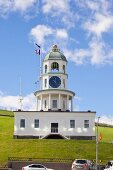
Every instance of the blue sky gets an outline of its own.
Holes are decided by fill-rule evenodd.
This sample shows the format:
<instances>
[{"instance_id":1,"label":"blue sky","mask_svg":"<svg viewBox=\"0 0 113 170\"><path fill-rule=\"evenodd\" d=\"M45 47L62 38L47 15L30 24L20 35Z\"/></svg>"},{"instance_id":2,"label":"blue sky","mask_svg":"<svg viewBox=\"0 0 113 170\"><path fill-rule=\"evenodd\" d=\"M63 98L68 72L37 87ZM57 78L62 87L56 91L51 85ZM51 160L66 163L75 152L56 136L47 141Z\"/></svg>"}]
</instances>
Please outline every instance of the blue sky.
<instances>
[{"instance_id":1,"label":"blue sky","mask_svg":"<svg viewBox=\"0 0 113 170\"><path fill-rule=\"evenodd\" d=\"M24 110L33 110L35 107L35 100L33 93L39 88L35 83L39 75L39 57L35 55L35 48L34 42L35 42L41 45L43 58L47 54L53 44L57 44L58 46L68 59L68 72L69 76L68 85L69 89L75 91L76 95L74 102L74 106L75 110L85 111L90 110L97 112L97 116L101 116L101 121L112 123L113 117L113 47L113 0L56 0L58 1L46 0L0 0L0 77L0 108L15 109L19 108L19 81L21 76L22 85L23 107Z\"/></svg>"}]
</instances>

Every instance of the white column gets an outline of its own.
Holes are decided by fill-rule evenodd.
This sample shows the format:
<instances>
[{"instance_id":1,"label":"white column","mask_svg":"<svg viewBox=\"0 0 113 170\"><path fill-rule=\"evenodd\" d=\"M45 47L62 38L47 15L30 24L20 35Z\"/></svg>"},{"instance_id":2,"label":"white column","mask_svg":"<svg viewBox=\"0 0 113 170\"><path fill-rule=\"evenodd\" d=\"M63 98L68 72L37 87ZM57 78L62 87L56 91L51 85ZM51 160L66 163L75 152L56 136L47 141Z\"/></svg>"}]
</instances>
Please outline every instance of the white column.
<instances>
[{"instance_id":1,"label":"white column","mask_svg":"<svg viewBox=\"0 0 113 170\"><path fill-rule=\"evenodd\" d=\"M39 111L38 106L38 97L37 95L36 106L36 110Z\"/></svg>"},{"instance_id":2,"label":"white column","mask_svg":"<svg viewBox=\"0 0 113 170\"><path fill-rule=\"evenodd\" d=\"M69 110L69 95L67 95L67 110Z\"/></svg>"},{"instance_id":3,"label":"white column","mask_svg":"<svg viewBox=\"0 0 113 170\"><path fill-rule=\"evenodd\" d=\"M48 109L51 109L51 94L49 94L48 107Z\"/></svg>"},{"instance_id":4,"label":"white column","mask_svg":"<svg viewBox=\"0 0 113 170\"><path fill-rule=\"evenodd\" d=\"M59 94L59 102L58 109L61 109L61 94Z\"/></svg>"},{"instance_id":5,"label":"white column","mask_svg":"<svg viewBox=\"0 0 113 170\"><path fill-rule=\"evenodd\" d=\"M71 99L71 111L73 111L73 96Z\"/></svg>"},{"instance_id":6,"label":"white column","mask_svg":"<svg viewBox=\"0 0 113 170\"><path fill-rule=\"evenodd\" d=\"M41 110L43 110L43 103L42 94L41 96L41 104L40 102L41 106Z\"/></svg>"}]
</instances>

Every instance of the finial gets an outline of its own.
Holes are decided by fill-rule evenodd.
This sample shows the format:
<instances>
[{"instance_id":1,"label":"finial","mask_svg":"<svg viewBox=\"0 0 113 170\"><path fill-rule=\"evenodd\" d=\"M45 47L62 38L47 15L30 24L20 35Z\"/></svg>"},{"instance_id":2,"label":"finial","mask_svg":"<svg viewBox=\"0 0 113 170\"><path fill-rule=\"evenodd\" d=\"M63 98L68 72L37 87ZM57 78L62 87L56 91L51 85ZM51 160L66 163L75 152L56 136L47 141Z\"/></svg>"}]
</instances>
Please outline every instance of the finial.
<instances>
[{"instance_id":1,"label":"finial","mask_svg":"<svg viewBox=\"0 0 113 170\"><path fill-rule=\"evenodd\" d=\"M59 51L59 50L56 44L52 46L52 51L55 51L53 52L58 51Z\"/></svg>"}]
</instances>

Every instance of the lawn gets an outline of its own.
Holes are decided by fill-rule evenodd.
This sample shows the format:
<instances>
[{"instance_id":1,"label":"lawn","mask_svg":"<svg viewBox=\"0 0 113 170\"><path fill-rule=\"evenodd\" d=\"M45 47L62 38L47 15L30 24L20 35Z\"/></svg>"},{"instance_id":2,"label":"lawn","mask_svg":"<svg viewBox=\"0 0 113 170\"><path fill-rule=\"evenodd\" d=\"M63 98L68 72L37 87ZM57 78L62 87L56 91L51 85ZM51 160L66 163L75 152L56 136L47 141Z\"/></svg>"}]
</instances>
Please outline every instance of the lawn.
<instances>
[{"instance_id":1,"label":"lawn","mask_svg":"<svg viewBox=\"0 0 113 170\"><path fill-rule=\"evenodd\" d=\"M0 116L0 164L2 165L7 163L7 162L8 157L14 157L43 158L61 158L66 159L85 158L95 160L95 141L71 140L47 140L27 139L29 140L23 139L13 139L13 131L14 117ZM113 159L113 146L111 142L112 142L113 138L113 128L103 127L99 127L99 132L101 132L103 136L101 141L99 143L99 160L102 160L102 163L106 163L107 160L112 159ZM4 111L4 114L8 114L8 111ZM9 112L10 115L13 115L13 112ZM1 110L0 114L3 113Z\"/></svg>"}]
</instances>

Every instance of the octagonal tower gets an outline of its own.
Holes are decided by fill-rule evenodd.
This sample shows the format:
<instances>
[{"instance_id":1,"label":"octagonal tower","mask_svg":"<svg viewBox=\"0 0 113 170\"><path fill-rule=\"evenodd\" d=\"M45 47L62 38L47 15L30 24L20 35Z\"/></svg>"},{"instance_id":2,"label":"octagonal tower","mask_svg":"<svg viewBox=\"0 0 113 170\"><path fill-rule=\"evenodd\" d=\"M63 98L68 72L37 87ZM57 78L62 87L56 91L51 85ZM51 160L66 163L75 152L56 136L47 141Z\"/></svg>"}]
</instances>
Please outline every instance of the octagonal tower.
<instances>
[{"instance_id":1,"label":"octagonal tower","mask_svg":"<svg viewBox=\"0 0 113 170\"><path fill-rule=\"evenodd\" d=\"M67 71L67 61L65 56L61 53L60 49L58 49L57 45L55 45L51 48L53 49L45 56L43 63L43 71L41 77L41 90L35 92L35 95L37 99L37 111L73 111L73 98L75 95L75 93L74 92L67 89L68 76Z\"/></svg>"}]
</instances>

